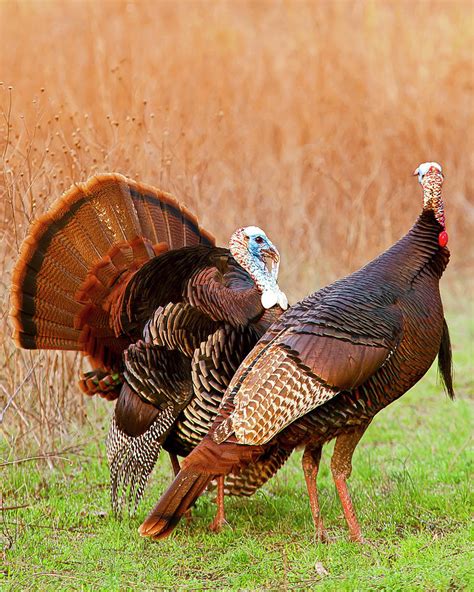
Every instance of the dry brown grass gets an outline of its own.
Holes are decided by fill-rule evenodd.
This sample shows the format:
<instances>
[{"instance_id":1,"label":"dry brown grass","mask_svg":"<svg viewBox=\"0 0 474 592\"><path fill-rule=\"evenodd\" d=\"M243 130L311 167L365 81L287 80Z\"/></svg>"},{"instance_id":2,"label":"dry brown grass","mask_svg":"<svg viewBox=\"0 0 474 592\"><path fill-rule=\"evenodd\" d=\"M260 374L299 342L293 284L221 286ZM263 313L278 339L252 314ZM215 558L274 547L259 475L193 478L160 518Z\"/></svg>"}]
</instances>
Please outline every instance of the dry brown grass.
<instances>
[{"instance_id":1,"label":"dry brown grass","mask_svg":"<svg viewBox=\"0 0 474 592\"><path fill-rule=\"evenodd\" d=\"M3 157L0 185L1 284L0 427L10 444L34 440L44 450L61 432L70 417L83 417L86 410L74 384L79 363L74 357L14 351L7 320L9 279L17 250L30 222L74 181L83 180L99 171L118 171L173 192L193 209L223 244L236 226L255 223L264 227L283 252L282 282L292 300L357 267L398 238L412 223L421 207L420 191L410 173L421 160L440 160L446 171L445 195L453 258L451 275L467 269L474 209L472 204L473 118L473 11L471 2L441 2L193 2L129 3L115 2L0 2L0 153Z\"/></svg>"}]
</instances>

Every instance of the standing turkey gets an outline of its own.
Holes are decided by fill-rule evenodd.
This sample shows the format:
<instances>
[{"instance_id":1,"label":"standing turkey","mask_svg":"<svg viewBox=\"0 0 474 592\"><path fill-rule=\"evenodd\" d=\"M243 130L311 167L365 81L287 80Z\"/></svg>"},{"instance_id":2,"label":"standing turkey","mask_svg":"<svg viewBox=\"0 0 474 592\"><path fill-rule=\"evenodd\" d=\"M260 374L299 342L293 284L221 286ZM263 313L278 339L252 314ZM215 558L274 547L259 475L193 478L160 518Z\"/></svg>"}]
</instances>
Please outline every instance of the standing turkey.
<instances>
[{"instance_id":1,"label":"standing turkey","mask_svg":"<svg viewBox=\"0 0 474 592\"><path fill-rule=\"evenodd\" d=\"M140 529L141 535L159 538L169 535L183 514L205 488L209 480L253 463L273 445L287 451L304 446L303 465L316 532L320 540L327 539L319 509L316 485L316 478L323 444L337 438L330 467L353 541L361 541L362 537L346 483L350 473L354 449L376 413L401 396L425 374L437 356L447 392L453 398L450 341L439 292L439 280L449 260L441 189L443 181L442 169L437 163L424 163L416 170L424 193L424 209L410 231L387 251L358 271L305 298L280 317L245 360L232 380L212 429L197 448L183 461L182 470Z\"/></svg>"},{"instance_id":2,"label":"standing turkey","mask_svg":"<svg viewBox=\"0 0 474 592\"><path fill-rule=\"evenodd\" d=\"M117 174L103 174L71 188L33 227L25 240L13 275L12 306L16 343L23 348L77 350L89 357L93 370L82 377L80 385L84 392L118 400L107 440L113 509L120 512L128 496L129 510L134 512L162 447L170 452L175 474L179 469L177 455L186 456L209 430L233 373L258 340L288 304L277 283L279 253L260 228L241 228L232 235L229 249L215 247L213 237L199 226L196 218L170 195ZM289 456L275 447L275 454L261 460L226 485L229 493L251 495ZM223 520L223 478L219 482L219 510L213 527L218 530Z\"/></svg>"}]
</instances>

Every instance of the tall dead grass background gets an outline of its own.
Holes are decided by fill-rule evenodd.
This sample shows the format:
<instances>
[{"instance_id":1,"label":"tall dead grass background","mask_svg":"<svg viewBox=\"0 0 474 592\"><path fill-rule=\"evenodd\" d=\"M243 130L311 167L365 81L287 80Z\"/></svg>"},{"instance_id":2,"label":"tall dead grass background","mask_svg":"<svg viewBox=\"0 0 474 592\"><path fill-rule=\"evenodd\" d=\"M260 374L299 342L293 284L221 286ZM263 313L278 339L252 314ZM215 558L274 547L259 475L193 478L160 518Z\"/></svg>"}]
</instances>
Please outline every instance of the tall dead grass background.
<instances>
[{"instance_id":1,"label":"tall dead grass background","mask_svg":"<svg viewBox=\"0 0 474 592\"><path fill-rule=\"evenodd\" d=\"M171 191L199 215L201 221L224 245L234 228L253 223L264 227L283 254L281 283L293 301L363 263L388 246L411 226L421 207L421 192L411 173L420 161L441 161L446 173L445 192L452 261L445 285L455 286L457 278L472 275L473 171L473 7L471 2L340 1L314 2L1 2L0 7L0 154L2 158L0 186L0 303L0 429L12 454L32 442L43 453L65 438L69 429L106 408L104 402L84 402L75 385L81 361L74 355L15 350L8 318L10 273L29 224L74 182L104 171L116 171Z\"/></svg>"}]
</instances>

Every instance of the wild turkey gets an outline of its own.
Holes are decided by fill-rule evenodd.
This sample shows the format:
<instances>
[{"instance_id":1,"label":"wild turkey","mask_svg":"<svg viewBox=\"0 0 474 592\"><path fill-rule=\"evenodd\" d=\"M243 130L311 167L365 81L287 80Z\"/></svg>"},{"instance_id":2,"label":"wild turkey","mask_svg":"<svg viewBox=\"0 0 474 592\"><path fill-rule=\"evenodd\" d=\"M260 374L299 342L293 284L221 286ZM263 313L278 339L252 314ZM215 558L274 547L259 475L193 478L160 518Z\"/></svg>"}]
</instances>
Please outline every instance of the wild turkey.
<instances>
[{"instance_id":1,"label":"wild turkey","mask_svg":"<svg viewBox=\"0 0 474 592\"><path fill-rule=\"evenodd\" d=\"M59 349L80 351L89 356L93 368L79 383L84 392L118 400L106 444L111 473L112 505L119 513L128 494L130 512L135 510L162 446L170 452L175 472L180 470L176 455L186 456L209 430L229 381L243 358L288 304L277 283L279 255L263 231L255 227L239 228L230 239L230 250L214 246L214 238L199 226L196 218L168 194L116 174L105 174L73 187L34 225L24 243L13 275L12 310L17 345L29 349ZM250 495L288 458L280 451L277 458L260 461L228 486L228 493ZM223 519L222 509L214 526L218 529ZM221 479L218 499L222 501L223 483ZM273 262L270 270L265 265L267 257Z\"/></svg>"},{"instance_id":2,"label":"wild turkey","mask_svg":"<svg viewBox=\"0 0 474 592\"><path fill-rule=\"evenodd\" d=\"M416 170L424 193L424 209L410 231L391 248L361 269L304 299L290 309L272 326L245 360L232 380L212 429L197 448L183 461L181 472L140 528L141 535L159 538L169 535L184 512L204 490L209 480L236 470L266 454L269 447L277 445L287 451L304 446L303 466L315 526L319 539L327 539L318 505L316 478L323 444L337 438L330 467L353 541L361 541L362 537L346 484L351 471L351 461L354 449L376 413L406 392L426 373L437 355L441 372L448 394L453 397L450 341L439 292L439 280L449 260L441 189L443 178L440 165L425 162Z\"/></svg>"}]
</instances>

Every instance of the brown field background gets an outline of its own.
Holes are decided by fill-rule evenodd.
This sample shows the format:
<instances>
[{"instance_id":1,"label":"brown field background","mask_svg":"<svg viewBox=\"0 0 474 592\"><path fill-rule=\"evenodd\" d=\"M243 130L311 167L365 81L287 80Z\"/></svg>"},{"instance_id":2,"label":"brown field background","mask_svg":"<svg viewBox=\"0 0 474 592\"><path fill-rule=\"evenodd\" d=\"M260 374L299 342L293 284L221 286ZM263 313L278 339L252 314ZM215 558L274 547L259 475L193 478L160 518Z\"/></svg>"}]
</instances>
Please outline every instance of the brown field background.
<instances>
[{"instance_id":1,"label":"brown field background","mask_svg":"<svg viewBox=\"0 0 474 592\"><path fill-rule=\"evenodd\" d=\"M262 226L283 253L281 284L293 301L358 267L396 240L411 226L422 206L421 190L411 173L421 161L438 160L447 174L444 190L452 259L443 287L452 301L467 301L465 278L472 276L473 188L473 6L471 2L381 2L368 0L312 2L0 2L0 153L1 157L0 194L0 429L12 454L32 442L43 453L65 437L76 419L81 423L106 404L82 400L75 385L81 361L74 355L16 351L8 319L10 273L30 223L69 186L98 172L117 171L170 191L191 208L223 245L236 227L253 224Z\"/></svg>"}]
</instances>

